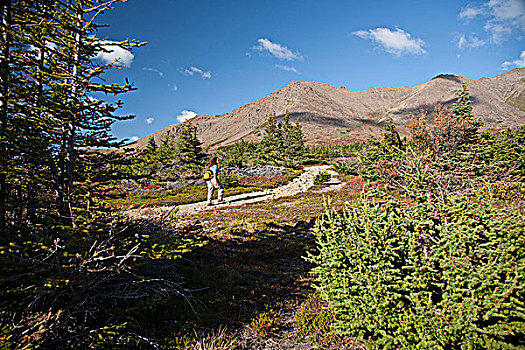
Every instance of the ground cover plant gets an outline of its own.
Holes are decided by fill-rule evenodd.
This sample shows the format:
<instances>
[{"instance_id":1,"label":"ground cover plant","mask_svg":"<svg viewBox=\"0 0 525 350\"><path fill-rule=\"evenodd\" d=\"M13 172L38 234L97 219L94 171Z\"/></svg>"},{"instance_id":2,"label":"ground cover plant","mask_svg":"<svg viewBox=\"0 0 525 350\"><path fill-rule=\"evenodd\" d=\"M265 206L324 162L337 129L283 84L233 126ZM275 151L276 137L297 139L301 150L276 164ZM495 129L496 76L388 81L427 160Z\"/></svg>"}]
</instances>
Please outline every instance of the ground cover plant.
<instances>
[{"instance_id":1,"label":"ground cover plant","mask_svg":"<svg viewBox=\"0 0 525 350\"><path fill-rule=\"evenodd\" d=\"M125 307L110 309L111 319L118 324L128 323L116 334L139 334L160 348L190 348L205 339L211 340L210 335L223 329L222 336L239 348L255 348L260 340L280 338L294 344L294 334L290 322L299 303L311 289L309 285L309 265L302 258L313 246L314 238L309 232L315 220L324 211L323 202L324 194L299 194L299 195L246 206L213 210L176 220L152 221L146 218L137 221L136 233L149 236L141 241L145 251L152 256L158 253L156 263L141 264L137 273L143 274L151 269L155 270L167 263L172 273L179 277L190 299L175 295L168 297L149 296ZM345 192L331 194L333 204L341 208L351 197ZM170 257L169 251L180 252Z\"/></svg>"}]
</instances>

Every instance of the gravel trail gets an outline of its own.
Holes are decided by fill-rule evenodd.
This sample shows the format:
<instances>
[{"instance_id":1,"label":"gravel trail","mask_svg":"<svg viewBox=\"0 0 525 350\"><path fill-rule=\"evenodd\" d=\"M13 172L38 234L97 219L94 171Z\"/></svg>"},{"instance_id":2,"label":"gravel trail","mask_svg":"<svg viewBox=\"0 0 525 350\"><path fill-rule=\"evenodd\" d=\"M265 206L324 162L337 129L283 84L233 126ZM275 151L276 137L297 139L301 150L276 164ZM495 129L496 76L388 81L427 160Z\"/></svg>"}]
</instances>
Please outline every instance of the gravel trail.
<instances>
[{"instance_id":1,"label":"gravel trail","mask_svg":"<svg viewBox=\"0 0 525 350\"><path fill-rule=\"evenodd\" d=\"M168 206L156 208L147 208L130 210L123 212L128 216L132 218L137 218L146 216L152 218L164 219L171 215L180 216L192 215L207 210L212 210L232 206L236 206L284 197L292 196L310 189L313 185L313 181L316 175L321 172L326 171L333 176L328 187L319 190L324 191L333 190L343 185L336 177L337 173L330 169L330 165L323 165L321 166L314 166L305 168L303 173L294 179L289 183L278 188L226 197L224 203L207 206L205 201L178 206Z\"/></svg>"}]
</instances>

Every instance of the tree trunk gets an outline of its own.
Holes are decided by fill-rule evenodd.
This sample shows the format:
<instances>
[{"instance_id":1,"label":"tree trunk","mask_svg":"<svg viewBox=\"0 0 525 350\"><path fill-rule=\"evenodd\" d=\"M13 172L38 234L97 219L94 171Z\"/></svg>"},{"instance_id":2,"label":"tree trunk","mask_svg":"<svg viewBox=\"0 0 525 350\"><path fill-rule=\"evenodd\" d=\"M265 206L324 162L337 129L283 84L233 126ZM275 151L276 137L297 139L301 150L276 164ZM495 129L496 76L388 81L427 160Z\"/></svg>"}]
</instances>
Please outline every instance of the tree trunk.
<instances>
[{"instance_id":1,"label":"tree trunk","mask_svg":"<svg viewBox=\"0 0 525 350\"><path fill-rule=\"evenodd\" d=\"M76 97L79 90L78 82L80 49L81 43L81 37L83 14L83 1L76 2L76 17L77 21L75 25L75 39L73 49L73 61L71 77L71 94L69 114L67 118L65 141L65 158L63 184L62 189L64 192L64 198L63 205L68 206L63 209L63 213L67 215L63 217L64 222L69 226L73 226L74 222L72 206L73 204L73 192L74 174L76 162L76 127L78 114Z\"/></svg>"},{"instance_id":2,"label":"tree trunk","mask_svg":"<svg viewBox=\"0 0 525 350\"><path fill-rule=\"evenodd\" d=\"M0 227L6 228L7 200L6 180L8 168L7 163L8 159L7 155L6 132L7 128L8 104L9 72L9 65L8 61L10 48L10 41L9 30L11 15L11 1L2 1L0 9L2 17L1 20L1 34L2 42L0 62L0 165Z\"/></svg>"}]
</instances>

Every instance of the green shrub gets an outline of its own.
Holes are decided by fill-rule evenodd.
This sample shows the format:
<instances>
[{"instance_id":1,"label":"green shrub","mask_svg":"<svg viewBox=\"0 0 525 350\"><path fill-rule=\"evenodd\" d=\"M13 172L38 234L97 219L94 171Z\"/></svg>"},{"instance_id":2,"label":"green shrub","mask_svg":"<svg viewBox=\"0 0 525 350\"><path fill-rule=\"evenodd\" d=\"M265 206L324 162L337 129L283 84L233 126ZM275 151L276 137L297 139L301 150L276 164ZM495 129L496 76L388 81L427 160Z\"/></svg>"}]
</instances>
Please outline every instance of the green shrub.
<instances>
[{"instance_id":1,"label":"green shrub","mask_svg":"<svg viewBox=\"0 0 525 350\"><path fill-rule=\"evenodd\" d=\"M314 182L313 180L314 185L321 185L325 184L330 181L331 177L331 175L327 172L324 171L319 173L314 177Z\"/></svg>"},{"instance_id":2,"label":"green shrub","mask_svg":"<svg viewBox=\"0 0 525 350\"><path fill-rule=\"evenodd\" d=\"M385 127L386 132L382 135L384 139L380 141L374 140L369 141L360 154L360 170L359 175L368 181L375 181L381 179L378 170L385 163L397 161L402 158L406 145L401 139L393 123Z\"/></svg>"},{"instance_id":3,"label":"green shrub","mask_svg":"<svg viewBox=\"0 0 525 350\"><path fill-rule=\"evenodd\" d=\"M382 202L365 194L354 210L338 213L328 209L324 217L319 220L315 229L319 251L319 255L309 255L308 260L318 265L313 270L317 277L317 289L336 316L334 325L337 332L362 339L372 348L434 349L521 348L525 345L525 316L523 288L525 284L525 221L522 215L509 209L499 211L486 199L481 198L475 202L465 198L438 197L429 180L423 177L413 188L413 199L405 202L378 192Z\"/></svg>"},{"instance_id":4,"label":"green shrub","mask_svg":"<svg viewBox=\"0 0 525 350\"><path fill-rule=\"evenodd\" d=\"M495 147L495 161L499 174L506 173L513 178L517 180L524 181L525 179L525 126L521 126L514 129L506 130L497 134L497 141Z\"/></svg>"},{"instance_id":5,"label":"green shrub","mask_svg":"<svg viewBox=\"0 0 525 350\"><path fill-rule=\"evenodd\" d=\"M235 174L221 173L219 173L218 177L219 181L223 184L224 188L231 188L238 187L240 182L239 180L239 176Z\"/></svg>"},{"instance_id":6,"label":"green shrub","mask_svg":"<svg viewBox=\"0 0 525 350\"><path fill-rule=\"evenodd\" d=\"M356 163L351 163L347 161L337 161L332 167L334 171L344 175L358 175L358 164Z\"/></svg>"}]
</instances>

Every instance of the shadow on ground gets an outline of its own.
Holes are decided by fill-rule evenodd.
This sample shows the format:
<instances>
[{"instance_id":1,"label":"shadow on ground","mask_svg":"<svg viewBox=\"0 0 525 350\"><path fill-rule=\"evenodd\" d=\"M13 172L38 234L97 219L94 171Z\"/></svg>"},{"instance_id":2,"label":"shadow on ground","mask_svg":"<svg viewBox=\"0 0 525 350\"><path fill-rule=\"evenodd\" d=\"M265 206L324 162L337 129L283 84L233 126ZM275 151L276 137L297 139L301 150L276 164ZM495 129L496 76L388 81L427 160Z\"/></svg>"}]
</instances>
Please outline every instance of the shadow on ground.
<instances>
[{"instance_id":1,"label":"shadow on ground","mask_svg":"<svg viewBox=\"0 0 525 350\"><path fill-rule=\"evenodd\" d=\"M279 320L280 315L294 308L311 291L308 279L309 265L303 258L308 250L314 250L314 240L309 231L313 225L314 219L308 222L299 221L294 225L270 223L260 224L260 227L218 227L205 229L199 224L190 225L183 234L165 231L160 225L148 223L147 230L159 239L157 243L198 237L199 244L189 248L182 256L176 259L171 259L172 275L180 276L181 284L186 290L191 290L190 304L186 298L174 296L167 298L153 297L139 303L127 312L124 318L130 323L133 330L153 338L161 344L174 345L178 338L197 331L206 332L223 327L233 330L239 330L243 327L251 324L255 327L268 327L271 332L285 326ZM157 271L159 266L165 269L166 261L162 259L152 259L136 272L145 275L152 275L147 271ZM262 313L271 319L270 324L261 324L259 317Z\"/></svg>"}]
</instances>

